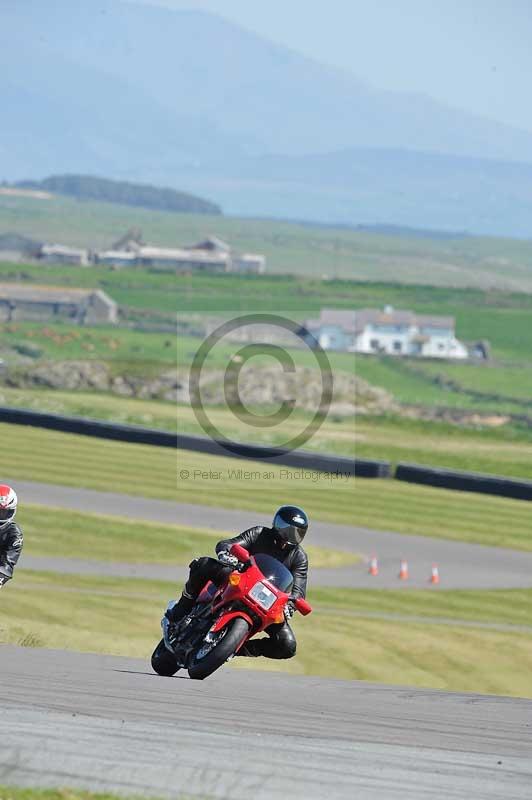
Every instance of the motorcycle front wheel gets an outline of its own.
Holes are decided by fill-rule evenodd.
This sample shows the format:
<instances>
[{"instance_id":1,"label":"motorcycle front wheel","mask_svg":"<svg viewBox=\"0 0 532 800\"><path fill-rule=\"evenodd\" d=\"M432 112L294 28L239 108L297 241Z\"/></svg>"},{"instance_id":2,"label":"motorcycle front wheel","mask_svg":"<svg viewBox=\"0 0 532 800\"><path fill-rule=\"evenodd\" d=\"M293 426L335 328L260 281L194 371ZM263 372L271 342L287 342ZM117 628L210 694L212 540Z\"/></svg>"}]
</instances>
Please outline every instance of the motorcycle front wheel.
<instances>
[{"instance_id":1,"label":"motorcycle front wheel","mask_svg":"<svg viewBox=\"0 0 532 800\"><path fill-rule=\"evenodd\" d=\"M168 650L163 639L162 638L154 651L151 658L151 665L154 671L159 675L168 677L172 676L177 672L179 668L175 658Z\"/></svg>"},{"instance_id":2,"label":"motorcycle front wheel","mask_svg":"<svg viewBox=\"0 0 532 800\"><path fill-rule=\"evenodd\" d=\"M188 670L190 678L202 680L214 672L234 654L238 646L247 635L249 631L249 623L242 618L238 617L230 621L222 630L217 633L218 639L214 641L211 648L206 652L206 644L202 645L194 655Z\"/></svg>"}]
</instances>

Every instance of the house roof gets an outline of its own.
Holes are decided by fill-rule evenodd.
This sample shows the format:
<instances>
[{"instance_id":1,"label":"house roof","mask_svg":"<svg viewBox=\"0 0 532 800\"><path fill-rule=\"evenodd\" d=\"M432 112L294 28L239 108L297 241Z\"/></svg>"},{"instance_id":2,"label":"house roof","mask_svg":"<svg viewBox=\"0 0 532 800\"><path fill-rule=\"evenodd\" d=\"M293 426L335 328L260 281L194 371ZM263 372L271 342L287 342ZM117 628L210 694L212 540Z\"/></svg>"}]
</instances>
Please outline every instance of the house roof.
<instances>
[{"instance_id":1,"label":"house roof","mask_svg":"<svg viewBox=\"0 0 532 800\"><path fill-rule=\"evenodd\" d=\"M69 303L79 303L85 300L90 301L93 297L97 297L108 305L115 304L113 300L104 292L100 290L52 286L44 285L26 285L18 283L2 283L0 286L0 300L8 300L24 302Z\"/></svg>"},{"instance_id":2,"label":"house roof","mask_svg":"<svg viewBox=\"0 0 532 800\"><path fill-rule=\"evenodd\" d=\"M342 310L323 308L320 312L320 317L317 321L317 326L324 325L333 325L338 326L347 332L355 332L356 326L355 320L357 311L351 310Z\"/></svg>"},{"instance_id":3,"label":"house roof","mask_svg":"<svg viewBox=\"0 0 532 800\"><path fill-rule=\"evenodd\" d=\"M455 325L455 318L451 316L418 315L416 318L417 323L420 328L428 327L439 328L450 328L454 329Z\"/></svg>"},{"instance_id":4,"label":"house roof","mask_svg":"<svg viewBox=\"0 0 532 800\"><path fill-rule=\"evenodd\" d=\"M83 256L88 254L88 250L84 248L77 248L65 245L57 244L44 244L41 249L41 255L54 255L77 256Z\"/></svg>"},{"instance_id":5,"label":"house roof","mask_svg":"<svg viewBox=\"0 0 532 800\"><path fill-rule=\"evenodd\" d=\"M407 310L395 310L389 306L382 310L366 308L357 310L341 310L325 308L321 309L319 319L310 319L305 321L305 327L312 331L324 325L332 325L340 327L344 332L358 334L362 332L368 324L381 325L401 325L416 326L421 329L428 327L454 329L455 321L453 317L447 316L419 315Z\"/></svg>"},{"instance_id":6,"label":"house roof","mask_svg":"<svg viewBox=\"0 0 532 800\"><path fill-rule=\"evenodd\" d=\"M173 248L164 248L148 246L143 246L138 249L137 253L140 258L153 259L163 259L186 262L195 261L218 263L227 261L228 254L223 252L213 252L204 250Z\"/></svg>"},{"instance_id":7,"label":"house roof","mask_svg":"<svg viewBox=\"0 0 532 800\"><path fill-rule=\"evenodd\" d=\"M186 248L189 250L204 250L225 253L229 253L231 249L230 245L219 238L215 236L208 236L206 239L196 244Z\"/></svg>"},{"instance_id":8,"label":"house roof","mask_svg":"<svg viewBox=\"0 0 532 800\"><path fill-rule=\"evenodd\" d=\"M23 253L37 253L41 248L43 243L13 232L7 232L0 235L0 250L5 251L19 251Z\"/></svg>"},{"instance_id":9,"label":"house roof","mask_svg":"<svg viewBox=\"0 0 532 800\"><path fill-rule=\"evenodd\" d=\"M133 251L129 250L119 250L112 249L104 251L99 251L97 255L99 259L105 258L114 259L119 259L123 260L134 261L137 257L137 253Z\"/></svg>"},{"instance_id":10,"label":"house roof","mask_svg":"<svg viewBox=\"0 0 532 800\"><path fill-rule=\"evenodd\" d=\"M143 245L142 232L139 227L132 227L125 234L112 244L109 250L114 251L131 250L135 251L138 247Z\"/></svg>"}]
</instances>

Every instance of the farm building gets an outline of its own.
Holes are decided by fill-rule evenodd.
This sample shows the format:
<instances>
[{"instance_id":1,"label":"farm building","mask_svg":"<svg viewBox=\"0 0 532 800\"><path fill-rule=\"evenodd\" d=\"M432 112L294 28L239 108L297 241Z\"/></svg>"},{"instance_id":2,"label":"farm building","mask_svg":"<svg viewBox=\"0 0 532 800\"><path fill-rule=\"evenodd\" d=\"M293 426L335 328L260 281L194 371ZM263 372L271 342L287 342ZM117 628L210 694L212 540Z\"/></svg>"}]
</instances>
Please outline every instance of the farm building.
<instances>
[{"instance_id":1,"label":"farm building","mask_svg":"<svg viewBox=\"0 0 532 800\"><path fill-rule=\"evenodd\" d=\"M227 253L193 249L175 249L145 246L141 246L137 252L137 263L147 266L176 270L178 272L187 272L191 270L214 272L229 272L230 257Z\"/></svg>"},{"instance_id":2,"label":"farm building","mask_svg":"<svg viewBox=\"0 0 532 800\"><path fill-rule=\"evenodd\" d=\"M95 259L98 264L120 267L133 266L137 264L137 255L134 251L110 249L111 250L102 251L98 252Z\"/></svg>"},{"instance_id":3,"label":"farm building","mask_svg":"<svg viewBox=\"0 0 532 800\"><path fill-rule=\"evenodd\" d=\"M3 261L10 261L17 262L38 257L42 247L42 242L40 242L16 233L8 232L0 235L0 256Z\"/></svg>"},{"instance_id":4,"label":"farm building","mask_svg":"<svg viewBox=\"0 0 532 800\"><path fill-rule=\"evenodd\" d=\"M85 266L89 264L90 259L88 250L83 248L76 248L58 244L46 244L42 246L39 254L39 258L46 263L61 264L69 264Z\"/></svg>"},{"instance_id":5,"label":"farm building","mask_svg":"<svg viewBox=\"0 0 532 800\"><path fill-rule=\"evenodd\" d=\"M453 317L416 314L410 311L396 310L387 305L383 310L370 309L348 310L322 309L319 319L309 319L304 324L304 329L313 336L323 349L372 354L403 355L438 358L464 359L468 357L468 349L455 337L455 321Z\"/></svg>"},{"instance_id":6,"label":"farm building","mask_svg":"<svg viewBox=\"0 0 532 800\"><path fill-rule=\"evenodd\" d=\"M230 272L262 273L265 269L265 259L263 255L250 253L242 254L234 253L227 243L216 237L211 237L191 246L176 248L170 248L148 245L142 241L141 234L137 231L134 236L127 234L110 250L98 252L95 257L97 262L120 267L131 265L141 265L153 268L181 272L198 271L215 273Z\"/></svg>"},{"instance_id":7,"label":"farm building","mask_svg":"<svg viewBox=\"0 0 532 800\"><path fill-rule=\"evenodd\" d=\"M102 290L80 289L46 286L24 285L13 283L0 284L0 322L21 321L67 321L82 324L113 324L117 322L117 304Z\"/></svg>"}]
</instances>

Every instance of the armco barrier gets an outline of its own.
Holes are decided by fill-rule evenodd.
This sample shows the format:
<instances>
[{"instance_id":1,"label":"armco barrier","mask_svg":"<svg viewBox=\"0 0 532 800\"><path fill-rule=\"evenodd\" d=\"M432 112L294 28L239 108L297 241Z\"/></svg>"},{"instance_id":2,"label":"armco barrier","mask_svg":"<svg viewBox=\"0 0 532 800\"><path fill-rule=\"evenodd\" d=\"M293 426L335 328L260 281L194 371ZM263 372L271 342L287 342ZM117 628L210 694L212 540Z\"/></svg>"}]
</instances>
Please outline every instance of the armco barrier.
<instances>
[{"instance_id":1,"label":"armco barrier","mask_svg":"<svg viewBox=\"0 0 532 800\"><path fill-rule=\"evenodd\" d=\"M229 451L219 443L209 438L182 434L177 435L169 432L132 425L119 424L76 417L70 417L18 408L0 407L0 422L37 427L119 441L175 448L214 455L259 461L296 468L353 476L373 478L389 477L391 473L391 466L389 462L350 458L331 454L321 454L310 451L285 451L281 449L242 444L234 444Z\"/></svg>"},{"instance_id":2,"label":"armco barrier","mask_svg":"<svg viewBox=\"0 0 532 800\"><path fill-rule=\"evenodd\" d=\"M168 432L131 425L125 425L75 417L69 417L17 408L0 407L0 422L37 427L95 437L134 443L137 443L176 448L177 444L177 435Z\"/></svg>"},{"instance_id":3,"label":"armco barrier","mask_svg":"<svg viewBox=\"0 0 532 800\"><path fill-rule=\"evenodd\" d=\"M414 464L398 463L395 473L395 478L399 480L436 487L495 495L524 500L532 501L532 481L521 480L484 474L429 467Z\"/></svg>"},{"instance_id":4,"label":"armco barrier","mask_svg":"<svg viewBox=\"0 0 532 800\"><path fill-rule=\"evenodd\" d=\"M322 454L304 450L294 451L289 451L261 446L242 444L233 444L229 450L216 441L206 437L179 434L177 440L179 449L195 451L217 456L222 456L259 461L301 469L305 469L351 476L374 478L381 478L390 477L391 471L391 466L389 462L350 458L332 454Z\"/></svg>"}]
</instances>

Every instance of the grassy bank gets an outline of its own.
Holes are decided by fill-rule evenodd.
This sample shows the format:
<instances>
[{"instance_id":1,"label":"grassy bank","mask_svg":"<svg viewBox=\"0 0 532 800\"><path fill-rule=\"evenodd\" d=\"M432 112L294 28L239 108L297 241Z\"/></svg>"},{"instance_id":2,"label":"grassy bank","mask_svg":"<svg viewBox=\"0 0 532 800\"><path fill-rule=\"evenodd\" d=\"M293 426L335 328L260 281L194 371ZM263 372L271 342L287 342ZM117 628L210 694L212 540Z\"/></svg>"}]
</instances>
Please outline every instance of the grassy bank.
<instances>
[{"instance_id":1,"label":"grassy bank","mask_svg":"<svg viewBox=\"0 0 532 800\"><path fill-rule=\"evenodd\" d=\"M423 285L403 286L398 276L395 282L357 281L353 276L351 280L336 281L286 275L178 275L151 271L146 268L129 268L118 271L98 266L84 267L5 263L0 260L0 281L98 288L104 289L119 304L126 315L139 320L144 317L174 322L176 317L235 316L246 313L267 312L288 316L297 321L317 317L322 306L341 309L380 308L389 304L399 309L409 309L418 313L451 315L455 318L457 337L467 341L489 339L495 359L509 361L530 360L532 336L529 323L532 310L532 294L486 289L449 289ZM17 323L22 332L27 323Z\"/></svg>"},{"instance_id":2,"label":"grassy bank","mask_svg":"<svg viewBox=\"0 0 532 800\"><path fill-rule=\"evenodd\" d=\"M353 457L376 458L393 462L407 461L434 466L504 475L519 478L532 479L532 429L516 423L493 427L460 426L444 422L423 420L394 416L370 417L341 417L332 414L306 445L306 449L337 453ZM158 428L203 436L204 432L189 405L175 405L169 402L123 397L103 393L75 391L70 392L42 389L14 389L2 387L0 391L0 404L68 415L79 416ZM275 429L259 428L242 422L224 408L208 407L208 416L228 438L249 443L278 445L297 434L310 420L310 414L297 412Z\"/></svg>"},{"instance_id":3,"label":"grassy bank","mask_svg":"<svg viewBox=\"0 0 532 800\"><path fill-rule=\"evenodd\" d=\"M187 502L262 512L269 517L273 508L289 501L303 506L314 519L412 534L431 536L532 551L532 524L530 518L530 504L524 501L450 491L387 480L357 479L330 479L327 475L268 465L263 463L211 456L143 445L134 445L11 425L1 424L0 429L4 450L10 457L4 461L4 469L11 479L30 480Z\"/></svg>"},{"instance_id":4,"label":"grassy bank","mask_svg":"<svg viewBox=\"0 0 532 800\"><path fill-rule=\"evenodd\" d=\"M465 410L488 414L532 415L532 328L529 324L532 308L513 320L513 326L509 331L503 322L500 326L507 338L501 340L501 357L494 362L475 364L453 364L448 362L328 352L328 358L334 372L355 375L373 385L383 387L401 404ZM202 337L196 337L109 327L82 327L57 323L50 325L18 322L0 324L1 345L9 348L2 355L16 376L15 358L32 358L17 369L23 373L27 368L44 361L97 360L107 363L112 374L132 375L145 378L179 367L188 370L202 341ZM206 369L224 370L243 343L223 341L212 349L205 363ZM290 349L290 354L297 366L316 370L316 358L307 348ZM493 320L500 310L486 311L491 319L485 323L493 328ZM270 367L273 363L271 357L264 356L262 363ZM485 338L486 330L477 332L478 338ZM261 359L256 357L253 365L261 367Z\"/></svg>"},{"instance_id":5,"label":"grassy bank","mask_svg":"<svg viewBox=\"0 0 532 800\"><path fill-rule=\"evenodd\" d=\"M204 554L214 556L215 545L220 539L235 536L240 531L215 532L179 525L166 525L97 514L79 513L24 503L17 518L23 526L25 541L24 552L30 555L142 564L187 565L194 558ZM310 545L307 550L313 567L336 567L356 563L360 559L355 555Z\"/></svg>"},{"instance_id":6,"label":"grassy bank","mask_svg":"<svg viewBox=\"0 0 532 800\"><path fill-rule=\"evenodd\" d=\"M122 794L118 796L110 793L95 793L72 788L49 789L21 788L9 786L0 786L0 800L139 800L138 796L134 795L126 796ZM184 795L181 798L177 797L176 800L188 800Z\"/></svg>"},{"instance_id":7,"label":"grassy bank","mask_svg":"<svg viewBox=\"0 0 532 800\"><path fill-rule=\"evenodd\" d=\"M123 364L132 367L137 363L143 374L149 374L154 370L149 365L155 365L160 371L174 367L176 363L177 342L173 333L146 332L111 326L83 326L58 323L48 324L27 322L1 323L0 330L2 346L10 347L23 356L30 356L36 364L39 360L102 360L116 366L118 370Z\"/></svg>"},{"instance_id":8,"label":"grassy bank","mask_svg":"<svg viewBox=\"0 0 532 800\"><path fill-rule=\"evenodd\" d=\"M532 633L518 628L531 616L532 590L459 592L447 591L432 593L425 591L394 592L338 591L324 589L311 592L309 599L314 606L314 614L304 619L296 615L294 625L299 645L296 658L289 662L237 659L228 668L276 669L293 673L470 691L532 697ZM3 619L0 625L0 639L5 642L131 656L147 660L160 635L159 620L167 600L175 594L175 585L139 580L124 580L27 572L21 571L2 596ZM372 618L374 611L389 611L394 618ZM485 621L503 623L508 629L485 628ZM34 596L39 596L39 613L35 614Z\"/></svg>"}]
</instances>

